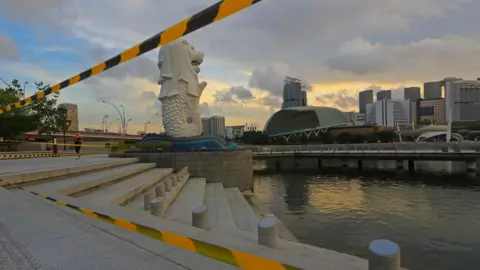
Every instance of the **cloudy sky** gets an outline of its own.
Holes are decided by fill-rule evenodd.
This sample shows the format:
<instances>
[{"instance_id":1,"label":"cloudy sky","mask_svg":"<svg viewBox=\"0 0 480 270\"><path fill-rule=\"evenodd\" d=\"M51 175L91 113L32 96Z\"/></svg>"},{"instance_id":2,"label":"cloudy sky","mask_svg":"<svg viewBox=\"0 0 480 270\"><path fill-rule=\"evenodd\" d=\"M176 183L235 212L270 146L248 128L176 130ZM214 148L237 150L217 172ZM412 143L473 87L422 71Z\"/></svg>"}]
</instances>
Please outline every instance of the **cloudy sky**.
<instances>
[{"instance_id":1,"label":"cloudy sky","mask_svg":"<svg viewBox=\"0 0 480 270\"><path fill-rule=\"evenodd\" d=\"M279 109L283 78L287 75L297 77L311 84L313 89L308 94L309 105L332 106L347 111L358 109L358 91L372 86L376 89L400 89L404 86L421 86L423 82L453 76L469 79L480 77L480 15L480 0L338 0L334 1L312 0L264 0L258 4L231 17L189 35L185 38L206 55L201 74L208 85L201 98L203 115L224 115L228 124L254 123L261 127L271 114ZM54 84L110 57L214 3L214 0L35 0L0 0L0 77L8 81L15 78L27 82L27 94L33 94L33 81ZM143 123L150 121L157 124L150 129L160 128L157 80L159 72L156 66L157 50L62 91L61 101L78 103L81 127L100 128L103 115L109 114L112 121L117 117L116 110L100 102L106 100L125 106L127 117L133 119L130 132L143 129ZM396 91L396 96L401 97L401 91Z\"/></svg>"}]
</instances>

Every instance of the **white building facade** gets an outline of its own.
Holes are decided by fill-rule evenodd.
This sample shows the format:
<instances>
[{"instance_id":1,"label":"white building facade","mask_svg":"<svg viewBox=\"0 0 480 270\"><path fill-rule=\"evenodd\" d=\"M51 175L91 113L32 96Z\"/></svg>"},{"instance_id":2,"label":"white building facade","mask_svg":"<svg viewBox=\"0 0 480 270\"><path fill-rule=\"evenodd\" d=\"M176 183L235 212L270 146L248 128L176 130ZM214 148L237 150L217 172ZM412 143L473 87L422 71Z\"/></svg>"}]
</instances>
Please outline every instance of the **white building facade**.
<instances>
[{"instance_id":1,"label":"white building facade","mask_svg":"<svg viewBox=\"0 0 480 270\"><path fill-rule=\"evenodd\" d=\"M412 120L412 104L410 100L398 100L385 99L372 103L366 105L366 111L365 124L375 124L381 126L397 127L398 126L411 126Z\"/></svg>"},{"instance_id":2,"label":"white building facade","mask_svg":"<svg viewBox=\"0 0 480 270\"><path fill-rule=\"evenodd\" d=\"M452 114L452 121L465 121L480 120L480 78L476 80L464 80L460 78L456 78L446 78L442 81L445 86L445 118L448 122L450 118L450 110Z\"/></svg>"}]
</instances>

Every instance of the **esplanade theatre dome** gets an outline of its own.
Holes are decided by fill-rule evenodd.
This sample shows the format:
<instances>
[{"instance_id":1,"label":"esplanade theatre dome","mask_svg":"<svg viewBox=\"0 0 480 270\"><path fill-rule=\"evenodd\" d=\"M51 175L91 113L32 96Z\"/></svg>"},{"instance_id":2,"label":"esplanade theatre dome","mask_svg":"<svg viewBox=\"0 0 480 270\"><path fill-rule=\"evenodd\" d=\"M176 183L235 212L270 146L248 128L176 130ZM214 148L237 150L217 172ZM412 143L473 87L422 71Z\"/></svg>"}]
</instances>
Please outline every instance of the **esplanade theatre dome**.
<instances>
[{"instance_id":1,"label":"esplanade theatre dome","mask_svg":"<svg viewBox=\"0 0 480 270\"><path fill-rule=\"evenodd\" d=\"M321 127L329 127L343 125L349 122L344 113L337 109L329 107L303 106L305 107L293 107L281 110L272 115L266 123L264 130L266 133L270 135L282 133L287 133L300 130L313 129Z\"/></svg>"}]
</instances>

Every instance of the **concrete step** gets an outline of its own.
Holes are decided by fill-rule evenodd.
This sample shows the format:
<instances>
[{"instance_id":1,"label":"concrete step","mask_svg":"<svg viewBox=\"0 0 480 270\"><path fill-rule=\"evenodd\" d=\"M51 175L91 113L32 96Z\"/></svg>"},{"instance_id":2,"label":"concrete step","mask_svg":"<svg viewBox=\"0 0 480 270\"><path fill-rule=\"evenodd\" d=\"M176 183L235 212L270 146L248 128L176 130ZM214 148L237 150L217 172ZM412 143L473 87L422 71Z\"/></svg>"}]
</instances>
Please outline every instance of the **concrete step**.
<instances>
[{"instance_id":1,"label":"concrete step","mask_svg":"<svg viewBox=\"0 0 480 270\"><path fill-rule=\"evenodd\" d=\"M80 199L94 202L98 204L112 203L118 205L124 204L135 197L163 180L168 175L172 173L172 169L157 168L142 173L140 174L122 181L94 191L79 197Z\"/></svg>"},{"instance_id":2,"label":"concrete step","mask_svg":"<svg viewBox=\"0 0 480 270\"><path fill-rule=\"evenodd\" d=\"M205 190L206 182L206 178L190 178L186 183L182 190L175 199L166 212L165 215L167 218L185 223L191 225L192 223L192 210L197 207L203 205Z\"/></svg>"},{"instance_id":3,"label":"concrete step","mask_svg":"<svg viewBox=\"0 0 480 270\"><path fill-rule=\"evenodd\" d=\"M171 191L165 193L164 200L164 205L166 209L168 208L175 199L185 185L189 178L189 175L187 171L182 178L181 176L181 181L176 183L176 185L171 187ZM134 209L140 211L145 211L149 212L149 210L145 210L144 205L144 195L150 192L155 194L155 187L158 185L155 185L140 194L133 200L129 202L126 206L131 209ZM175 177L180 177L178 172L170 175L171 180L172 184Z\"/></svg>"},{"instance_id":4,"label":"concrete step","mask_svg":"<svg viewBox=\"0 0 480 270\"><path fill-rule=\"evenodd\" d=\"M30 185L30 188L37 188L54 190L67 195L71 195L86 191L86 190L106 184L150 169L155 167L156 163L135 163L99 171L83 174L76 176L61 179L59 180Z\"/></svg>"},{"instance_id":5,"label":"concrete step","mask_svg":"<svg viewBox=\"0 0 480 270\"><path fill-rule=\"evenodd\" d=\"M225 193L232 213L235 221L236 227L240 230L257 234L258 230L258 226L259 218L255 213L238 188L226 188Z\"/></svg>"},{"instance_id":6,"label":"concrete step","mask_svg":"<svg viewBox=\"0 0 480 270\"><path fill-rule=\"evenodd\" d=\"M139 162L137 158L131 158L119 159L109 158L103 155L86 157L77 161L75 157L52 158L20 160L5 160L0 163L0 186L5 187L12 187L28 185L38 181L67 176L96 170L100 170Z\"/></svg>"},{"instance_id":7,"label":"concrete step","mask_svg":"<svg viewBox=\"0 0 480 270\"><path fill-rule=\"evenodd\" d=\"M206 185L204 203L208 207L207 216L209 225L212 229L216 228L228 231L233 230L237 230L234 218L228 203L222 183L208 183Z\"/></svg>"}]
</instances>

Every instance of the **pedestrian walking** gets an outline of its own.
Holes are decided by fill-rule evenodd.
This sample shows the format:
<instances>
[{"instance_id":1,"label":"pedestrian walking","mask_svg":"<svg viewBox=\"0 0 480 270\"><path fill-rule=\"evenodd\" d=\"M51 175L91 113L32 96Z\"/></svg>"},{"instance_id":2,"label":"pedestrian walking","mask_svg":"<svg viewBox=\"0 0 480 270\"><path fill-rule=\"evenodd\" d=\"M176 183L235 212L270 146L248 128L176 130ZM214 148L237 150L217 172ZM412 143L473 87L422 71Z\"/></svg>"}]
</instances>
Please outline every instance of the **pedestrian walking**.
<instances>
[{"instance_id":1,"label":"pedestrian walking","mask_svg":"<svg viewBox=\"0 0 480 270\"><path fill-rule=\"evenodd\" d=\"M79 133L77 132L74 137L74 142L75 152L76 152L78 156L77 155L77 160L80 159L81 155L80 153L81 147L83 140Z\"/></svg>"}]
</instances>

